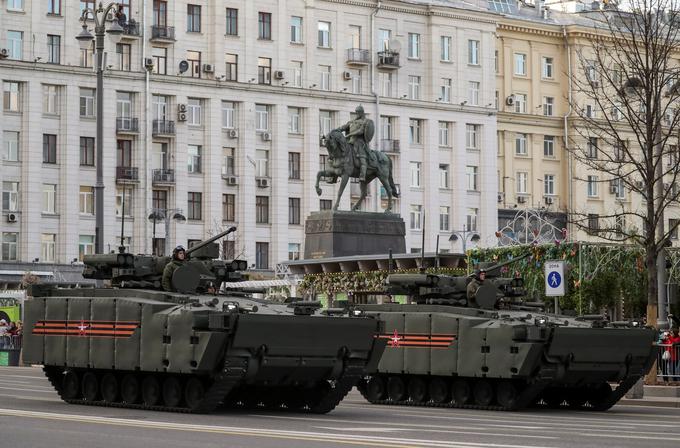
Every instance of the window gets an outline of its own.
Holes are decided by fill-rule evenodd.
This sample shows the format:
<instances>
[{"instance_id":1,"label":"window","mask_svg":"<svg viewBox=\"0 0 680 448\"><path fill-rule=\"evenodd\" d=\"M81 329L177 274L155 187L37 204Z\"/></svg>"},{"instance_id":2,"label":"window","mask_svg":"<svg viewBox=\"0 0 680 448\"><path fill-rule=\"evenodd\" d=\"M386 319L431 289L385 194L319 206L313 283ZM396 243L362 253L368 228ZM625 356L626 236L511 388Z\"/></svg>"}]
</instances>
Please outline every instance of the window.
<instances>
[{"instance_id":1,"label":"window","mask_svg":"<svg viewBox=\"0 0 680 448\"><path fill-rule=\"evenodd\" d=\"M420 99L420 95L421 77L419 76L408 76L409 99L415 100Z\"/></svg>"},{"instance_id":2,"label":"window","mask_svg":"<svg viewBox=\"0 0 680 448\"><path fill-rule=\"evenodd\" d=\"M586 118L596 119L597 117L597 109L591 104L587 104L585 110L585 114Z\"/></svg>"},{"instance_id":3,"label":"window","mask_svg":"<svg viewBox=\"0 0 680 448\"><path fill-rule=\"evenodd\" d=\"M61 15L61 0L48 0L48 9L47 13L50 15Z\"/></svg>"},{"instance_id":4,"label":"window","mask_svg":"<svg viewBox=\"0 0 680 448\"><path fill-rule=\"evenodd\" d=\"M80 137L80 165L85 166L95 166L95 157L94 159L95 151L95 138L89 137Z\"/></svg>"},{"instance_id":5,"label":"window","mask_svg":"<svg viewBox=\"0 0 680 448\"><path fill-rule=\"evenodd\" d=\"M554 61L552 57L542 57L542 78L547 79L551 79L555 76L553 74L554 66Z\"/></svg>"},{"instance_id":6,"label":"window","mask_svg":"<svg viewBox=\"0 0 680 448\"><path fill-rule=\"evenodd\" d=\"M619 200L621 200L625 199L625 185L623 179L624 178L618 178L613 180L612 180L611 184L615 194L615 198Z\"/></svg>"},{"instance_id":7,"label":"window","mask_svg":"<svg viewBox=\"0 0 680 448\"><path fill-rule=\"evenodd\" d=\"M473 65L479 65L479 46L480 42L476 40L468 40L468 64Z\"/></svg>"},{"instance_id":8,"label":"window","mask_svg":"<svg viewBox=\"0 0 680 448\"><path fill-rule=\"evenodd\" d=\"M291 260L299 260L300 258L300 251L301 245L298 243L289 243L288 246L288 259Z\"/></svg>"},{"instance_id":9,"label":"window","mask_svg":"<svg viewBox=\"0 0 680 448\"><path fill-rule=\"evenodd\" d=\"M293 70L292 83L292 87L298 87L298 88L302 87L302 75L303 63L299 61L292 61Z\"/></svg>"},{"instance_id":10,"label":"window","mask_svg":"<svg viewBox=\"0 0 680 448\"><path fill-rule=\"evenodd\" d=\"M622 162L626 160L627 142L623 141L618 141L614 144L613 151L614 149L613 160L617 162Z\"/></svg>"},{"instance_id":11,"label":"window","mask_svg":"<svg viewBox=\"0 0 680 448\"><path fill-rule=\"evenodd\" d=\"M125 92L118 91L116 94L116 117L125 120L121 120L129 129L131 126L130 120L132 116L132 110L133 94L129 92Z\"/></svg>"},{"instance_id":12,"label":"window","mask_svg":"<svg viewBox=\"0 0 680 448\"><path fill-rule=\"evenodd\" d=\"M324 48L330 48L331 45L330 40L330 26L331 26L330 22L318 21L318 46Z\"/></svg>"},{"instance_id":13,"label":"window","mask_svg":"<svg viewBox=\"0 0 680 448\"><path fill-rule=\"evenodd\" d=\"M7 81L3 81L3 110L10 112L20 112L20 95L21 91L19 82Z\"/></svg>"},{"instance_id":14,"label":"window","mask_svg":"<svg viewBox=\"0 0 680 448\"><path fill-rule=\"evenodd\" d=\"M514 55L515 65L514 75L526 76L527 72L527 58L526 54L515 53Z\"/></svg>"},{"instance_id":15,"label":"window","mask_svg":"<svg viewBox=\"0 0 680 448\"><path fill-rule=\"evenodd\" d=\"M469 84L469 104L472 105L479 105L479 95L480 83L476 81L470 81Z\"/></svg>"},{"instance_id":16,"label":"window","mask_svg":"<svg viewBox=\"0 0 680 448\"><path fill-rule=\"evenodd\" d=\"M598 138L596 137L589 137L588 140L586 148L586 157L592 159L597 159L598 157Z\"/></svg>"},{"instance_id":17,"label":"window","mask_svg":"<svg viewBox=\"0 0 680 448\"><path fill-rule=\"evenodd\" d=\"M222 194L222 202L223 206L222 213L222 217L224 221L233 222L235 221L236 213L236 194Z\"/></svg>"},{"instance_id":18,"label":"window","mask_svg":"<svg viewBox=\"0 0 680 448\"><path fill-rule=\"evenodd\" d=\"M193 125L200 126L202 121L202 100L197 98L188 98L187 103L187 125Z\"/></svg>"},{"instance_id":19,"label":"window","mask_svg":"<svg viewBox=\"0 0 680 448\"><path fill-rule=\"evenodd\" d=\"M383 140L393 140L393 132L395 117L381 116L381 125L382 129L381 136Z\"/></svg>"},{"instance_id":20,"label":"window","mask_svg":"<svg viewBox=\"0 0 680 448\"><path fill-rule=\"evenodd\" d=\"M290 43L302 43L302 17L292 16L290 23Z\"/></svg>"},{"instance_id":21,"label":"window","mask_svg":"<svg viewBox=\"0 0 680 448\"><path fill-rule=\"evenodd\" d=\"M440 36L440 60L446 62L451 62L451 44L452 40L450 36Z\"/></svg>"},{"instance_id":22,"label":"window","mask_svg":"<svg viewBox=\"0 0 680 448\"><path fill-rule=\"evenodd\" d=\"M11 11L23 11L23 0L7 0L7 9Z\"/></svg>"},{"instance_id":23,"label":"window","mask_svg":"<svg viewBox=\"0 0 680 448\"><path fill-rule=\"evenodd\" d=\"M152 142L152 155L153 159L152 164L153 169L167 170L169 165L168 143ZM159 174L163 177L163 172Z\"/></svg>"},{"instance_id":24,"label":"window","mask_svg":"<svg viewBox=\"0 0 680 448\"><path fill-rule=\"evenodd\" d=\"M89 48L83 49L80 50L80 59L79 63L81 67L93 67L94 57L94 40Z\"/></svg>"},{"instance_id":25,"label":"window","mask_svg":"<svg viewBox=\"0 0 680 448\"><path fill-rule=\"evenodd\" d=\"M423 124L422 120L418 119L409 119L409 144L422 144L422 130Z\"/></svg>"},{"instance_id":26,"label":"window","mask_svg":"<svg viewBox=\"0 0 680 448\"><path fill-rule=\"evenodd\" d=\"M409 214L410 218L410 230L422 230L422 205L410 205L410 210Z\"/></svg>"},{"instance_id":27,"label":"window","mask_svg":"<svg viewBox=\"0 0 680 448\"><path fill-rule=\"evenodd\" d=\"M79 213L81 214L94 215L94 187L88 186L80 186L79 199Z\"/></svg>"},{"instance_id":28,"label":"window","mask_svg":"<svg viewBox=\"0 0 680 448\"><path fill-rule=\"evenodd\" d=\"M408 33L408 57L412 59L420 59L420 35L415 33Z\"/></svg>"},{"instance_id":29,"label":"window","mask_svg":"<svg viewBox=\"0 0 680 448\"><path fill-rule=\"evenodd\" d=\"M525 156L527 155L527 145L528 135L524 133L517 133L515 136L515 151L516 155L520 155Z\"/></svg>"},{"instance_id":30,"label":"window","mask_svg":"<svg viewBox=\"0 0 680 448\"><path fill-rule=\"evenodd\" d=\"M95 89L87 88L80 88L80 116L86 118L94 118L95 114Z\"/></svg>"},{"instance_id":31,"label":"window","mask_svg":"<svg viewBox=\"0 0 680 448\"><path fill-rule=\"evenodd\" d=\"M327 90L327 91L331 89L330 84L331 84L330 80L331 76L331 67L326 65L319 65L320 73L320 89L323 90Z\"/></svg>"},{"instance_id":32,"label":"window","mask_svg":"<svg viewBox=\"0 0 680 448\"><path fill-rule=\"evenodd\" d=\"M320 131L322 135L326 135L330 132L333 125L333 111L321 110L319 112L319 117L320 121L319 125L320 127Z\"/></svg>"},{"instance_id":33,"label":"window","mask_svg":"<svg viewBox=\"0 0 680 448\"><path fill-rule=\"evenodd\" d=\"M387 97L393 97L392 80L392 73L383 72L379 72L379 82L381 90L381 95Z\"/></svg>"},{"instance_id":34,"label":"window","mask_svg":"<svg viewBox=\"0 0 680 448\"><path fill-rule=\"evenodd\" d=\"M8 57L9 59L13 59L20 60L23 58L23 32L17 31L7 30L7 48L9 52Z\"/></svg>"},{"instance_id":35,"label":"window","mask_svg":"<svg viewBox=\"0 0 680 448\"><path fill-rule=\"evenodd\" d=\"M131 71L131 44L122 44L120 43L116 45L116 51L118 58L118 70L125 71Z\"/></svg>"},{"instance_id":36,"label":"window","mask_svg":"<svg viewBox=\"0 0 680 448\"><path fill-rule=\"evenodd\" d=\"M494 104L494 108L497 110L500 110L500 106L499 108L500 103L499 99L500 95L498 90L495 90Z\"/></svg>"},{"instance_id":37,"label":"window","mask_svg":"<svg viewBox=\"0 0 680 448\"><path fill-rule=\"evenodd\" d=\"M439 206L439 231L450 231L450 207L446 206Z\"/></svg>"},{"instance_id":38,"label":"window","mask_svg":"<svg viewBox=\"0 0 680 448\"><path fill-rule=\"evenodd\" d=\"M479 140L481 129L481 125L471 124L466 124L466 149L479 149Z\"/></svg>"},{"instance_id":39,"label":"window","mask_svg":"<svg viewBox=\"0 0 680 448\"><path fill-rule=\"evenodd\" d=\"M469 208L467 209L466 220L466 226L467 230L472 231L477 231L477 225L478 209L476 208Z\"/></svg>"},{"instance_id":40,"label":"window","mask_svg":"<svg viewBox=\"0 0 680 448\"><path fill-rule=\"evenodd\" d=\"M222 176L234 176L236 173L235 165L236 167L236 148L224 147L223 151Z\"/></svg>"},{"instance_id":41,"label":"window","mask_svg":"<svg viewBox=\"0 0 680 448\"><path fill-rule=\"evenodd\" d=\"M421 187L421 162L409 162L410 172L410 187Z\"/></svg>"},{"instance_id":42,"label":"window","mask_svg":"<svg viewBox=\"0 0 680 448\"><path fill-rule=\"evenodd\" d=\"M256 196L256 224L269 224L269 196Z\"/></svg>"},{"instance_id":43,"label":"window","mask_svg":"<svg viewBox=\"0 0 680 448\"><path fill-rule=\"evenodd\" d=\"M450 134L451 122L444 122L440 121L439 124L439 135L438 133L439 146L449 147L451 142L450 141Z\"/></svg>"},{"instance_id":44,"label":"window","mask_svg":"<svg viewBox=\"0 0 680 448\"><path fill-rule=\"evenodd\" d=\"M2 261L14 261L18 259L18 233L14 232L2 232Z\"/></svg>"},{"instance_id":45,"label":"window","mask_svg":"<svg viewBox=\"0 0 680 448\"><path fill-rule=\"evenodd\" d=\"M4 147L4 151L2 155L2 159L6 161L19 162L19 139L20 133L15 131L4 131L3 134Z\"/></svg>"},{"instance_id":46,"label":"window","mask_svg":"<svg viewBox=\"0 0 680 448\"><path fill-rule=\"evenodd\" d=\"M269 243L263 242L256 242L256 269L269 269Z\"/></svg>"},{"instance_id":47,"label":"window","mask_svg":"<svg viewBox=\"0 0 680 448\"><path fill-rule=\"evenodd\" d=\"M554 114L554 98L552 97L543 97L543 112L544 116L553 116Z\"/></svg>"},{"instance_id":48,"label":"window","mask_svg":"<svg viewBox=\"0 0 680 448\"><path fill-rule=\"evenodd\" d=\"M258 57L258 84L262 84L269 85L271 84L271 58L266 58Z\"/></svg>"},{"instance_id":49,"label":"window","mask_svg":"<svg viewBox=\"0 0 680 448\"><path fill-rule=\"evenodd\" d=\"M361 27L354 25L349 25L349 30L347 35L348 39L348 49L362 49L361 42Z\"/></svg>"},{"instance_id":50,"label":"window","mask_svg":"<svg viewBox=\"0 0 680 448\"><path fill-rule=\"evenodd\" d=\"M296 180L300 179L300 153L296 152L288 152L288 163L289 179L296 179Z\"/></svg>"},{"instance_id":51,"label":"window","mask_svg":"<svg viewBox=\"0 0 680 448\"><path fill-rule=\"evenodd\" d=\"M675 240L679 239L678 238L678 228L679 220L677 219L669 219L668 223L669 233L669 238Z\"/></svg>"},{"instance_id":52,"label":"window","mask_svg":"<svg viewBox=\"0 0 680 448\"><path fill-rule=\"evenodd\" d=\"M152 47L152 55L154 62L153 73L157 74L166 75L167 73L167 48L157 47Z\"/></svg>"},{"instance_id":53,"label":"window","mask_svg":"<svg viewBox=\"0 0 680 448\"><path fill-rule=\"evenodd\" d=\"M222 127L228 129L234 129L235 113L235 103L230 101L222 101Z\"/></svg>"},{"instance_id":54,"label":"window","mask_svg":"<svg viewBox=\"0 0 680 448\"><path fill-rule=\"evenodd\" d=\"M478 191L478 166L466 166L466 171L467 191Z\"/></svg>"},{"instance_id":55,"label":"window","mask_svg":"<svg viewBox=\"0 0 680 448\"><path fill-rule=\"evenodd\" d=\"M450 103L451 99L451 92L452 82L451 78L441 78L440 95L440 101L444 103Z\"/></svg>"},{"instance_id":56,"label":"window","mask_svg":"<svg viewBox=\"0 0 680 448\"><path fill-rule=\"evenodd\" d=\"M391 37L391 30L382 29L378 29L378 51L385 51L389 50L389 44Z\"/></svg>"},{"instance_id":57,"label":"window","mask_svg":"<svg viewBox=\"0 0 680 448\"><path fill-rule=\"evenodd\" d=\"M625 215L621 214L623 215L616 215L615 218L615 225L614 225L616 233L620 234L624 233L626 229L625 228L626 224L625 219Z\"/></svg>"},{"instance_id":58,"label":"window","mask_svg":"<svg viewBox=\"0 0 680 448\"><path fill-rule=\"evenodd\" d=\"M269 131L269 106L261 104L256 104L256 131L260 132Z\"/></svg>"},{"instance_id":59,"label":"window","mask_svg":"<svg viewBox=\"0 0 680 448\"><path fill-rule=\"evenodd\" d=\"M195 51L187 51L187 61L189 64L189 68L191 77L195 77L200 78L201 76L201 52Z\"/></svg>"},{"instance_id":60,"label":"window","mask_svg":"<svg viewBox=\"0 0 680 448\"><path fill-rule=\"evenodd\" d=\"M269 177L269 169L268 171L269 163L269 150L259 150L259 148L256 152L256 158L255 163L256 177Z\"/></svg>"},{"instance_id":61,"label":"window","mask_svg":"<svg viewBox=\"0 0 680 448\"><path fill-rule=\"evenodd\" d=\"M543 143L544 157L554 158L555 156L555 137L553 136L549 136L545 135L544 138Z\"/></svg>"},{"instance_id":62,"label":"window","mask_svg":"<svg viewBox=\"0 0 680 448\"><path fill-rule=\"evenodd\" d=\"M271 28L272 20L271 13L263 12L258 12L258 38L265 40L271 40Z\"/></svg>"},{"instance_id":63,"label":"window","mask_svg":"<svg viewBox=\"0 0 680 448\"><path fill-rule=\"evenodd\" d=\"M133 205L133 189L128 187L124 188L116 188L115 209L115 213L116 217L120 217L124 215L126 217L132 217L134 208Z\"/></svg>"},{"instance_id":64,"label":"window","mask_svg":"<svg viewBox=\"0 0 680 448\"><path fill-rule=\"evenodd\" d=\"M55 234L41 234L41 255L40 260L43 262L55 262L56 236Z\"/></svg>"},{"instance_id":65,"label":"window","mask_svg":"<svg viewBox=\"0 0 680 448\"><path fill-rule=\"evenodd\" d=\"M351 90L353 94L361 94L362 88L362 71L355 69L350 69L351 77L351 84L352 88Z\"/></svg>"},{"instance_id":66,"label":"window","mask_svg":"<svg viewBox=\"0 0 680 448\"><path fill-rule=\"evenodd\" d=\"M90 255L94 254L95 244L95 237L92 235L79 235L79 260L82 261L85 255Z\"/></svg>"},{"instance_id":67,"label":"window","mask_svg":"<svg viewBox=\"0 0 680 448\"><path fill-rule=\"evenodd\" d=\"M47 42L48 58L47 62L54 64L60 64L60 49L61 37L58 35L47 35Z\"/></svg>"},{"instance_id":68,"label":"window","mask_svg":"<svg viewBox=\"0 0 680 448\"><path fill-rule=\"evenodd\" d=\"M590 197L597 197L598 195L598 176L590 175L588 176L587 177L587 196Z\"/></svg>"},{"instance_id":69,"label":"window","mask_svg":"<svg viewBox=\"0 0 680 448\"><path fill-rule=\"evenodd\" d=\"M300 217L301 213L300 206L300 198L289 198L289 225L300 225Z\"/></svg>"},{"instance_id":70,"label":"window","mask_svg":"<svg viewBox=\"0 0 680 448\"><path fill-rule=\"evenodd\" d=\"M202 192L188 192L188 201L187 220L202 220Z\"/></svg>"},{"instance_id":71,"label":"window","mask_svg":"<svg viewBox=\"0 0 680 448\"><path fill-rule=\"evenodd\" d=\"M527 95L525 94L515 94L515 112L518 113L526 113L527 111Z\"/></svg>"},{"instance_id":72,"label":"window","mask_svg":"<svg viewBox=\"0 0 680 448\"><path fill-rule=\"evenodd\" d=\"M225 66L226 72L225 70L226 81L238 81L238 56L235 54L225 54Z\"/></svg>"},{"instance_id":73,"label":"window","mask_svg":"<svg viewBox=\"0 0 680 448\"><path fill-rule=\"evenodd\" d=\"M593 233L599 230L599 215L595 214L588 214L587 218L588 220L588 228L589 232Z\"/></svg>"},{"instance_id":74,"label":"window","mask_svg":"<svg viewBox=\"0 0 680 448\"><path fill-rule=\"evenodd\" d=\"M152 21L153 26L165 27L167 24L167 1L161 0L154 0L153 3L153 23Z\"/></svg>"},{"instance_id":75,"label":"window","mask_svg":"<svg viewBox=\"0 0 680 448\"><path fill-rule=\"evenodd\" d=\"M57 143L57 136L52 134L43 134L43 163L54 164L56 163Z\"/></svg>"},{"instance_id":76,"label":"window","mask_svg":"<svg viewBox=\"0 0 680 448\"><path fill-rule=\"evenodd\" d=\"M202 147L199 145L188 145L187 153L188 157L187 162L187 173L201 173L201 157Z\"/></svg>"},{"instance_id":77,"label":"window","mask_svg":"<svg viewBox=\"0 0 680 448\"><path fill-rule=\"evenodd\" d=\"M167 198L169 193L165 190L152 190L152 207L157 210L165 211L167 208L168 202Z\"/></svg>"},{"instance_id":78,"label":"window","mask_svg":"<svg viewBox=\"0 0 680 448\"><path fill-rule=\"evenodd\" d=\"M3 181L2 186L3 186L2 195L2 211L18 211L19 207L19 182L9 181Z\"/></svg>"},{"instance_id":79,"label":"window","mask_svg":"<svg viewBox=\"0 0 680 448\"><path fill-rule=\"evenodd\" d=\"M56 184L43 184L43 198L42 213L54 214L56 209Z\"/></svg>"},{"instance_id":80,"label":"window","mask_svg":"<svg viewBox=\"0 0 680 448\"><path fill-rule=\"evenodd\" d=\"M586 61L585 64L586 79L595 87L598 85L598 75L595 61Z\"/></svg>"},{"instance_id":81,"label":"window","mask_svg":"<svg viewBox=\"0 0 680 448\"><path fill-rule=\"evenodd\" d=\"M226 29L225 34L227 35L238 36L238 9L232 8L226 8Z\"/></svg>"},{"instance_id":82,"label":"window","mask_svg":"<svg viewBox=\"0 0 680 448\"><path fill-rule=\"evenodd\" d=\"M545 174L544 177L544 195L554 195L555 193L555 176L551 174Z\"/></svg>"},{"instance_id":83,"label":"window","mask_svg":"<svg viewBox=\"0 0 680 448\"><path fill-rule=\"evenodd\" d=\"M132 155L132 140L117 140L117 167L132 167L133 158ZM123 172L128 172L131 170L126 170Z\"/></svg>"},{"instance_id":84,"label":"window","mask_svg":"<svg viewBox=\"0 0 680 448\"><path fill-rule=\"evenodd\" d=\"M439 188L444 189L448 189L449 187L449 178L450 168L448 164L439 164Z\"/></svg>"},{"instance_id":85,"label":"window","mask_svg":"<svg viewBox=\"0 0 680 448\"><path fill-rule=\"evenodd\" d=\"M187 4L187 32L201 32L201 6L197 5Z\"/></svg>"},{"instance_id":86,"label":"window","mask_svg":"<svg viewBox=\"0 0 680 448\"><path fill-rule=\"evenodd\" d=\"M333 203L332 200L324 199L320 199L320 209L321 211L326 210L332 210Z\"/></svg>"},{"instance_id":87,"label":"window","mask_svg":"<svg viewBox=\"0 0 680 448\"><path fill-rule=\"evenodd\" d=\"M528 192L528 173L526 172L517 172L516 183L517 181L516 192L519 194L527 194Z\"/></svg>"},{"instance_id":88,"label":"window","mask_svg":"<svg viewBox=\"0 0 680 448\"><path fill-rule=\"evenodd\" d=\"M295 107L288 107L288 132L294 134L301 134L301 125L302 109Z\"/></svg>"},{"instance_id":89,"label":"window","mask_svg":"<svg viewBox=\"0 0 680 448\"><path fill-rule=\"evenodd\" d=\"M43 84L43 113L48 114L55 114L59 114L58 91L59 93L58 86L54 85Z\"/></svg>"}]
</instances>

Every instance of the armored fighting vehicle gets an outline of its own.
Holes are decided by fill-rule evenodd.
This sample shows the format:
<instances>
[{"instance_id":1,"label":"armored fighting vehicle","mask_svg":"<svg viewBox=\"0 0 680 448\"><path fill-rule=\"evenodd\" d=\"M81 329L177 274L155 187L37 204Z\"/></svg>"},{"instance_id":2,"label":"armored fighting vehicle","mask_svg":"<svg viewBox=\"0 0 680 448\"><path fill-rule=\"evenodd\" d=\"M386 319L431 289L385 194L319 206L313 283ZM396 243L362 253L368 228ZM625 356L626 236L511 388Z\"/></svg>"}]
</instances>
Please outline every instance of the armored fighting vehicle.
<instances>
[{"instance_id":1,"label":"armored fighting vehicle","mask_svg":"<svg viewBox=\"0 0 680 448\"><path fill-rule=\"evenodd\" d=\"M383 325L375 318L343 315L342 310L322 315L319 303L301 301L279 304L257 300L244 293L212 293L225 282L237 281L247 266L245 260L217 261L218 248L214 241L230 232L233 228L187 250L187 262L173 272L172 283L177 293L160 290L163 269L170 258L123 253L85 256L84 277L105 280L109 287L66 289L45 285L34 285L25 309L24 363L44 364L44 373L63 400L70 403L198 413L210 412L220 405L263 407L320 413L331 411L363 375L366 368L374 370L386 343L375 337Z\"/></svg>"},{"instance_id":2,"label":"armored fighting vehicle","mask_svg":"<svg viewBox=\"0 0 680 448\"><path fill-rule=\"evenodd\" d=\"M656 356L656 330L640 327L637 322L610 322L598 315L571 317L545 313L541 303L527 302L522 278L500 278L501 264L487 268L487 277L470 301L465 293L471 278L429 274L391 274L387 280L389 293L409 295L413 304L359 305L360 309L386 323L385 332L379 337L387 341L387 347L376 369L357 386L370 403L419 405L504 410L517 410L534 406L581 408L602 411L609 409L649 370Z\"/></svg>"}]
</instances>

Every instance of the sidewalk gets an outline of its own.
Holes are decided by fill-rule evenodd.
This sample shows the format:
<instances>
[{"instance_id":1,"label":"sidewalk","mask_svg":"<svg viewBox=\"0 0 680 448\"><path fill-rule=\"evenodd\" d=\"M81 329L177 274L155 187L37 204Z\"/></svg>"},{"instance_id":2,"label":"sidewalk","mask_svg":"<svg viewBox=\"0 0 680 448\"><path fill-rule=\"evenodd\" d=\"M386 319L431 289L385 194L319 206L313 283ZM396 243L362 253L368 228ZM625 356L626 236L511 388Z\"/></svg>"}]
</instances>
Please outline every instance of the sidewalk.
<instances>
[{"instance_id":1,"label":"sidewalk","mask_svg":"<svg viewBox=\"0 0 680 448\"><path fill-rule=\"evenodd\" d=\"M618 404L627 405L650 406L680 408L680 386L672 386L644 385L644 398L640 399L631 399L625 397L618 402Z\"/></svg>"}]
</instances>

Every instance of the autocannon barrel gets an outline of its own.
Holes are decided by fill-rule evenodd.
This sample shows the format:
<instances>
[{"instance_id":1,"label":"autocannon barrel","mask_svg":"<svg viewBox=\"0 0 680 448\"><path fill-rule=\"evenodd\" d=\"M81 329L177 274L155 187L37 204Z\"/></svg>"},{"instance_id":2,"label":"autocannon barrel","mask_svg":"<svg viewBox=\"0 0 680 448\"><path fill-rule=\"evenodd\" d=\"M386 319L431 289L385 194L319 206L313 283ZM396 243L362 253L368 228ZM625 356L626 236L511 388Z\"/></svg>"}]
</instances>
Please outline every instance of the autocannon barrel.
<instances>
[{"instance_id":1,"label":"autocannon barrel","mask_svg":"<svg viewBox=\"0 0 680 448\"><path fill-rule=\"evenodd\" d=\"M123 253L116 253L114 254L103 254L85 255L83 258L83 264L91 266L131 266L134 262L134 255Z\"/></svg>"},{"instance_id":2,"label":"autocannon barrel","mask_svg":"<svg viewBox=\"0 0 680 448\"><path fill-rule=\"evenodd\" d=\"M187 257L192 253L225 236L237 230L237 226L232 226L227 230L199 243L190 248L186 252Z\"/></svg>"},{"instance_id":3,"label":"autocannon barrel","mask_svg":"<svg viewBox=\"0 0 680 448\"><path fill-rule=\"evenodd\" d=\"M388 276L387 281L390 285L407 286L434 286L438 284L439 280L437 276L426 274L392 274Z\"/></svg>"}]
</instances>

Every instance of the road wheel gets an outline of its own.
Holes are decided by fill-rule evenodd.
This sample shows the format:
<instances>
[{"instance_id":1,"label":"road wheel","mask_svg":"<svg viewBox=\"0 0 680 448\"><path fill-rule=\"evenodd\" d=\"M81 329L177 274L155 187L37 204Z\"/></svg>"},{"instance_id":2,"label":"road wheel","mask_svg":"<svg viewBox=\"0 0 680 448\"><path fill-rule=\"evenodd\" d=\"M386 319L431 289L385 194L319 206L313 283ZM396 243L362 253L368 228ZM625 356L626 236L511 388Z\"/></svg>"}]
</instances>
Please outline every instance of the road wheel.
<instances>
[{"instance_id":1,"label":"road wheel","mask_svg":"<svg viewBox=\"0 0 680 448\"><path fill-rule=\"evenodd\" d=\"M604 382L597 386L589 393L590 395L588 400L594 409L594 410L601 411L607 410L612 405L607 405L607 401L609 397L612 393L612 389L609 383Z\"/></svg>"},{"instance_id":2,"label":"road wheel","mask_svg":"<svg viewBox=\"0 0 680 448\"><path fill-rule=\"evenodd\" d=\"M415 403L423 403L427 401L427 386L425 381L420 378L416 377L409 380L408 385L408 394L411 401Z\"/></svg>"},{"instance_id":3,"label":"road wheel","mask_svg":"<svg viewBox=\"0 0 680 448\"><path fill-rule=\"evenodd\" d=\"M550 408L556 409L560 407L565 400L565 395L563 391L559 389L547 389L543 394L542 399L546 405Z\"/></svg>"},{"instance_id":4,"label":"road wheel","mask_svg":"<svg viewBox=\"0 0 680 448\"><path fill-rule=\"evenodd\" d=\"M486 380L479 380L475 382L473 390L474 401L476 405L483 406L489 406L492 402L494 398L494 393L493 388L490 382Z\"/></svg>"},{"instance_id":5,"label":"road wheel","mask_svg":"<svg viewBox=\"0 0 680 448\"><path fill-rule=\"evenodd\" d=\"M568 392L567 402L568 406L572 409L580 409L584 406L588 399L586 390L582 388L573 388Z\"/></svg>"},{"instance_id":6,"label":"road wheel","mask_svg":"<svg viewBox=\"0 0 680 448\"><path fill-rule=\"evenodd\" d=\"M387 394L389 399L395 402L398 402L404 400L406 393L406 388L404 382L401 377L393 376L388 379L387 386Z\"/></svg>"},{"instance_id":7,"label":"road wheel","mask_svg":"<svg viewBox=\"0 0 680 448\"><path fill-rule=\"evenodd\" d=\"M471 394L471 389L470 385L468 381L463 379L458 379L453 382L452 389L453 400L456 405L461 405L466 404L470 400Z\"/></svg>"},{"instance_id":8,"label":"road wheel","mask_svg":"<svg viewBox=\"0 0 680 448\"><path fill-rule=\"evenodd\" d=\"M80 380L77 372L73 370L67 370L62 379L62 383L61 387L62 391L62 396L66 399L74 399L79 398L80 394Z\"/></svg>"},{"instance_id":9,"label":"road wheel","mask_svg":"<svg viewBox=\"0 0 680 448\"><path fill-rule=\"evenodd\" d=\"M139 381L136 375L132 374L127 374L122 379L120 388L121 396L123 402L131 404L135 404L139 401L140 389Z\"/></svg>"},{"instance_id":10,"label":"road wheel","mask_svg":"<svg viewBox=\"0 0 680 448\"><path fill-rule=\"evenodd\" d=\"M92 372L87 372L83 375L81 387L83 398L87 401L93 402L99 400L99 382L96 374Z\"/></svg>"},{"instance_id":11,"label":"road wheel","mask_svg":"<svg viewBox=\"0 0 680 448\"><path fill-rule=\"evenodd\" d=\"M517 402L518 392L516 387L514 383L510 381L502 381L497 384L496 390L496 394L498 403L505 408L509 409L513 409Z\"/></svg>"},{"instance_id":12,"label":"road wheel","mask_svg":"<svg viewBox=\"0 0 680 448\"><path fill-rule=\"evenodd\" d=\"M160 385L158 379L154 376L147 376L142 383L142 398L144 405L149 406L153 406L157 405L160 399L161 395L161 390Z\"/></svg>"},{"instance_id":13,"label":"road wheel","mask_svg":"<svg viewBox=\"0 0 680 448\"><path fill-rule=\"evenodd\" d=\"M185 388L185 401L187 405L190 409L195 409L201 404L204 399L205 395L205 388L202 381L196 377L191 377L187 382Z\"/></svg>"},{"instance_id":14,"label":"road wheel","mask_svg":"<svg viewBox=\"0 0 680 448\"><path fill-rule=\"evenodd\" d=\"M101 383L101 394L104 400L108 402L117 402L119 395L119 388L118 381L116 377L113 373L108 373L103 376Z\"/></svg>"},{"instance_id":15,"label":"road wheel","mask_svg":"<svg viewBox=\"0 0 680 448\"><path fill-rule=\"evenodd\" d=\"M433 378L429 383L429 395L431 399L434 403L444 403L449 401L450 393L447 382L440 378Z\"/></svg>"},{"instance_id":16,"label":"road wheel","mask_svg":"<svg viewBox=\"0 0 680 448\"><path fill-rule=\"evenodd\" d=\"M376 402L384 399L386 394L386 390L385 383L382 377L378 376L371 376L366 385L366 391L367 397L370 402Z\"/></svg>"},{"instance_id":17,"label":"road wheel","mask_svg":"<svg viewBox=\"0 0 680 448\"><path fill-rule=\"evenodd\" d=\"M182 396L183 392L181 384L178 378L171 376L164 380L162 388L162 393L164 404L169 407L175 407L179 406L182 400Z\"/></svg>"}]
</instances>

